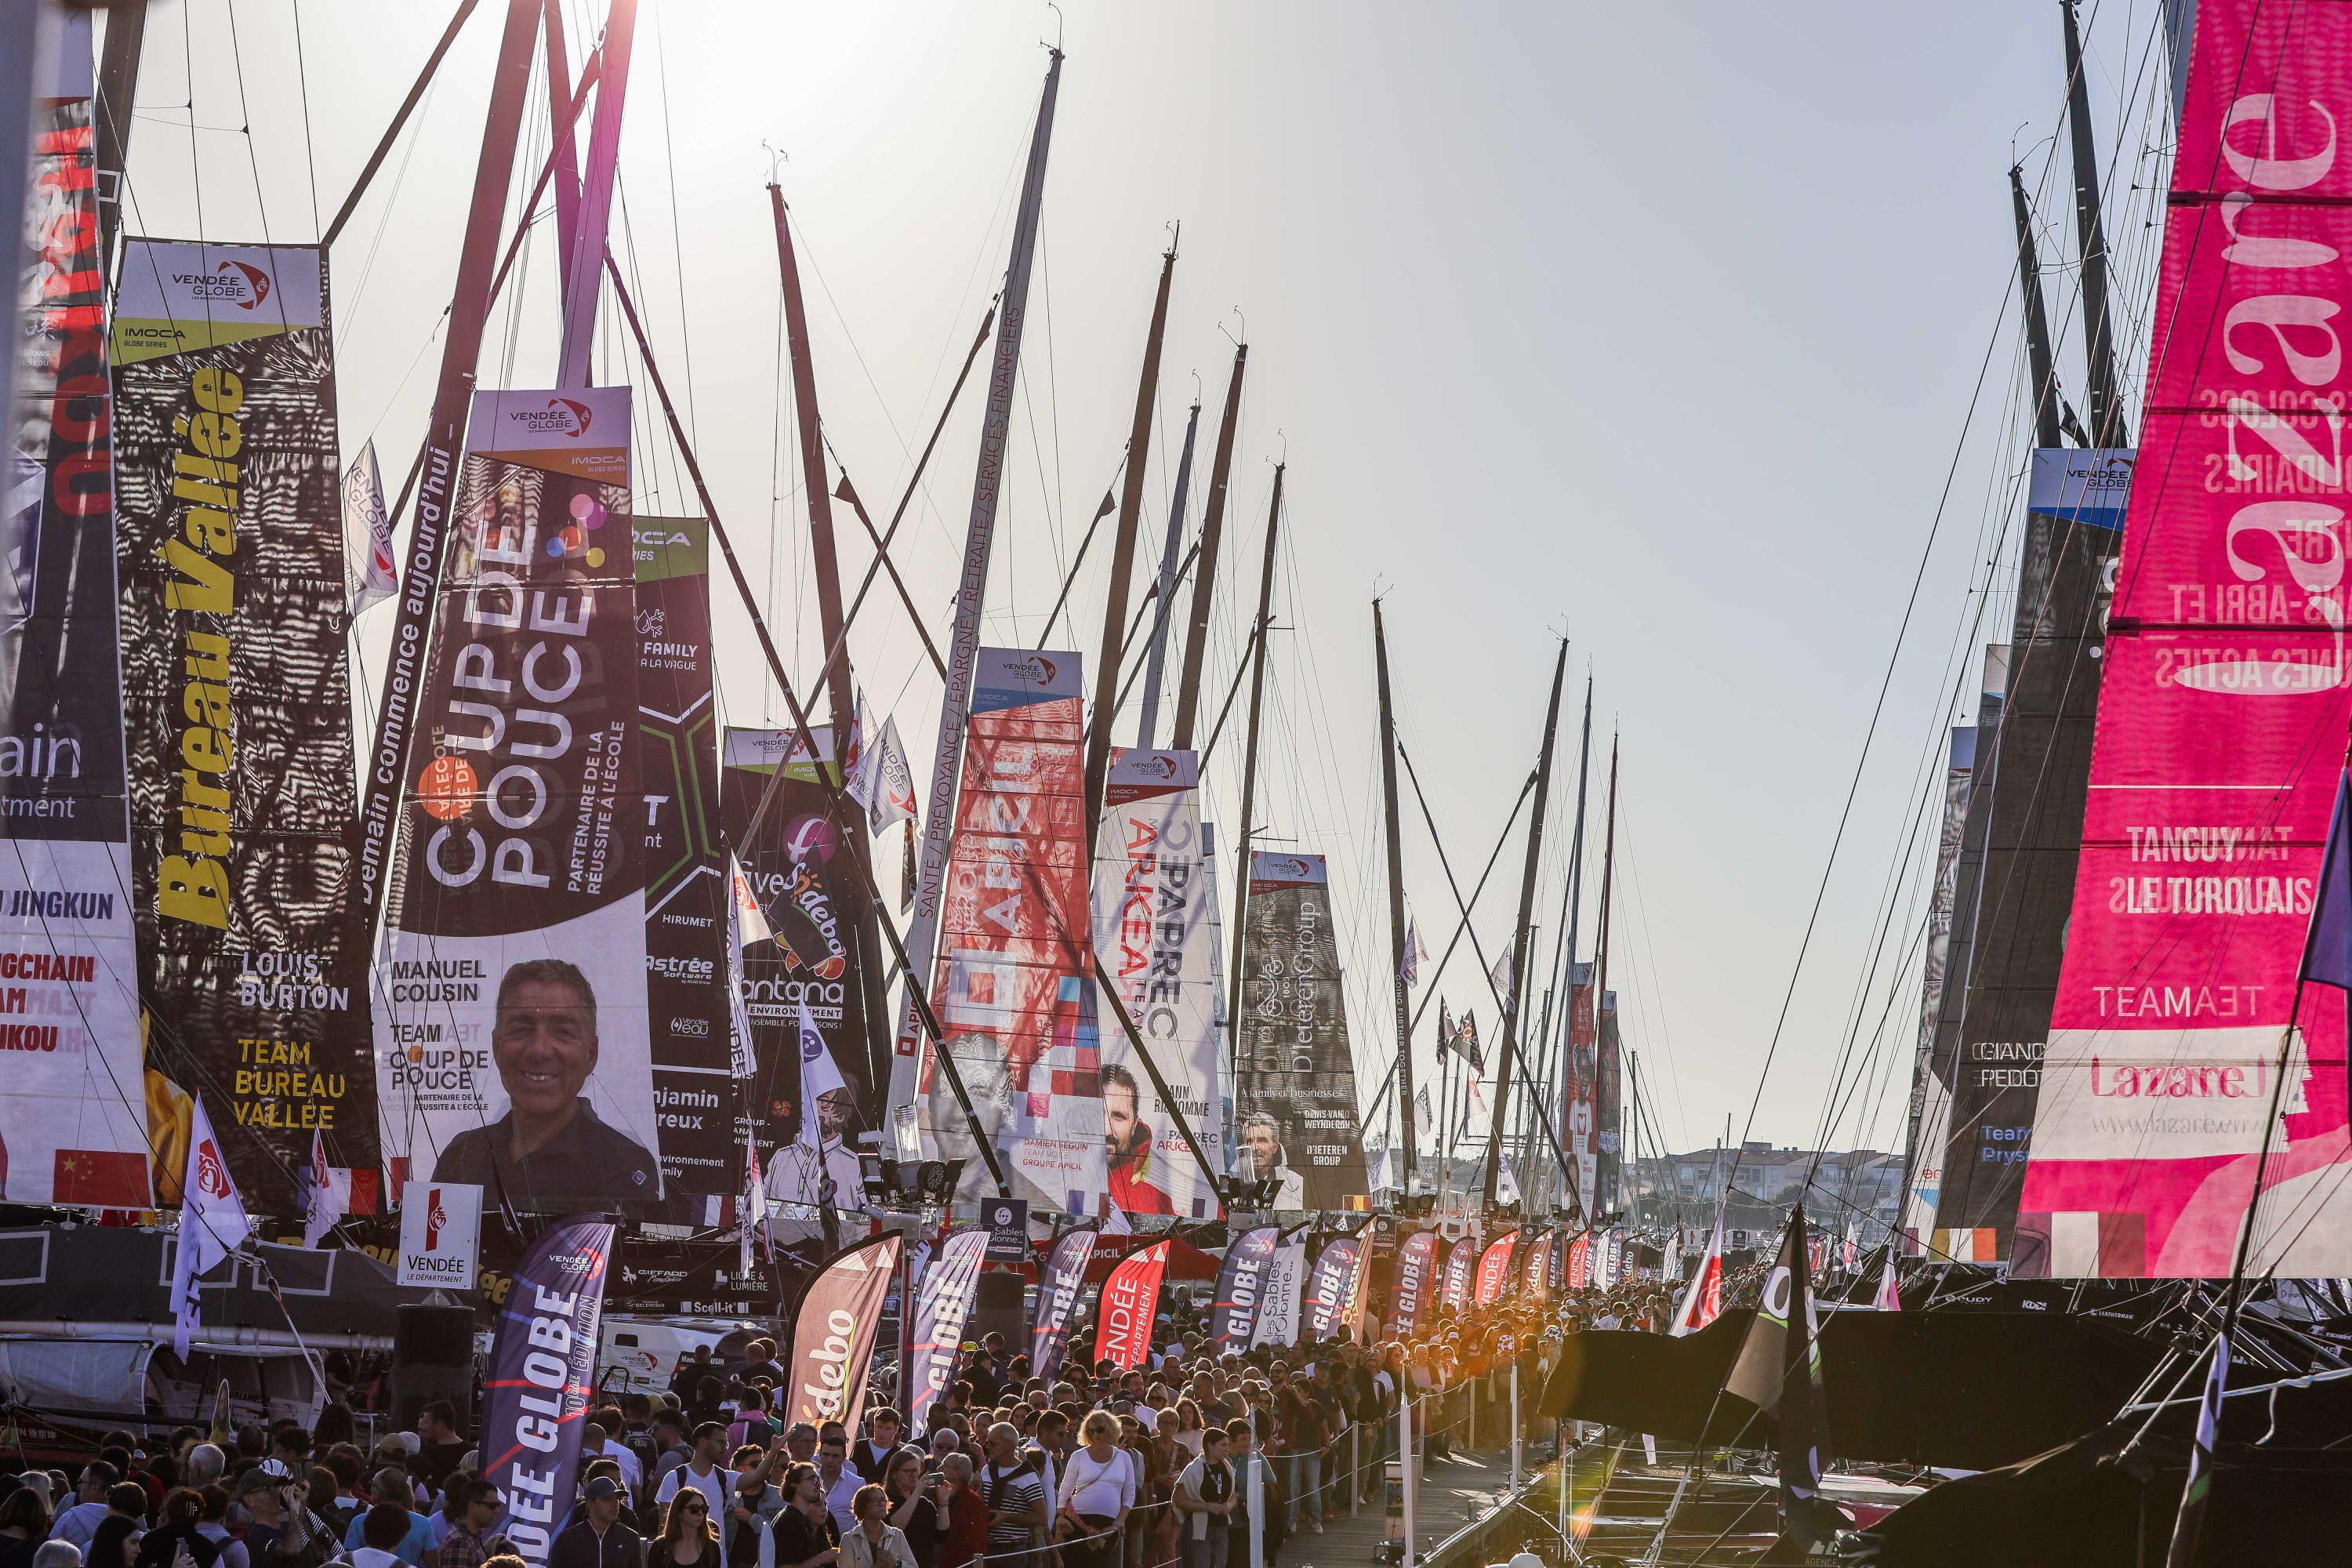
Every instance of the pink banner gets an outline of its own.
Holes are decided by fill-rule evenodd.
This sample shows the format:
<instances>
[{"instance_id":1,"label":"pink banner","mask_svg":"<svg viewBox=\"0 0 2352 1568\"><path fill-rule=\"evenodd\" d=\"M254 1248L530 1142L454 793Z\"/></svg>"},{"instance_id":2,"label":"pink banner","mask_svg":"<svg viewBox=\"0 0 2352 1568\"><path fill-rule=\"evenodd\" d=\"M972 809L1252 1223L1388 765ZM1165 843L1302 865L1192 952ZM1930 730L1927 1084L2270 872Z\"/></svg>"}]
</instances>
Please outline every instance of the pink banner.
<instances>
[{"instance_id":1,"label":"pink banner","mask_svg":"<svg viewBox=\"0 0 2352 1568\"><path fill-rule=\"evenodd\" d=\"M1122 1260L1109 1274L1101 1290L1097 1359L1108 1359L1126 1370L1141 1365L1150 1351L1158 1302L1171 1245L1162 1240Z\"/></svg>"},{"instance_id":2,"label":"pink banner","mask_svg":"<svg viewBox=\"0 0 2352 1568\"><path fill-rule=\"evenodd\" d=\"M1475 1300L1476 1306L1483 1308L1492 1305L1498 1300L1509 1280L1512 1259L1518 1236L1517 1230L1505 1235L1487 1246L1481 1257L1477 1267Z\"/></svg>"},{"instance_id":3,"label":"pink banner","mask_svg":"<svg viewBox=\"0 0 2352 1568\"><path fill-rule=\"evenodd\" d=\"M2021 1275L2211 1278L2229 1275L2283 1058L2288 1063L2248 1270L2303 1277L2352 1273L2352 1150L2347 1141L2344 1003L2330 990L2305 998L2291 1055L2297 969L2352 703L2346 650L2345 369L2337 317L2352 290L2352 6L2201 0L2170 200L2144 428L2110 621L2084 842L2065 958L2045 1055L2021 1050L2016 1071L2041 1075L2011 1271Z\"/></svg>"},{"instance_id":4,"label":"pink banner","mask_svg":"<svg viewBox=\"0 0 2352 1568\"><path fill-rule=\"evenodd\" d=\"M1590 1284L1591 1237L1587 1235L1576 1237L1570 1244L1567 1269L1567 1287L1571 1289L1584 1289Z\"/></svg>"}]
</instances>

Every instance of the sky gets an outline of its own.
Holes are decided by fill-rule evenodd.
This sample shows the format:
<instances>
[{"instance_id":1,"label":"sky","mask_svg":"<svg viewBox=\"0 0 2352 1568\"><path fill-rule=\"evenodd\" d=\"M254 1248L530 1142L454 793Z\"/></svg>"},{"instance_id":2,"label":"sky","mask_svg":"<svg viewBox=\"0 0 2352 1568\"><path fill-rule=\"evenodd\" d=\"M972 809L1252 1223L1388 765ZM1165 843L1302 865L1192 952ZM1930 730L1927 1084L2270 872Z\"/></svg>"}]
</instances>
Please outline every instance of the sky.
<instances>
[{"instance_id":1,"label":"sky","mask_svg":"<svg viewBox=\"0 0 2352 1568\"><path fill-rule=\"evenodd\" d=\"M1203 706L1223 699L1247 630L1275 461L1287 462L1258 812L1264 843L1330 856L1363 1093L1393 1056L1370 605L1383 599L1399 730L1466 893L1534 763L1560 637L1570 671L1536 907L1546 969L1559 923L1584 685L1595 692L1580 958L1596 941L1609 747L1620 748L1609 970L1661 1138L1678 1150L1739 1136L1829 1142L1898 1146L1918 1007L1917 898L1927 870L1917 810L1973 653L2024 452L2009 164L2022 159L2041 218L2053 317L2074 321L2066 185L2049 161L2065 89L2056 8L2042 0L1940 6L1289 4L835 5L643 0L613 237L724 518L801 683L815 672L818 646L766 184L773 173L793 213L826 436L879 519L898 498L997 283L1050 39L1066 50L982 641L1033 646L1125 444L1160 258L1182 224L1148 471L1137 593L1156 563L1188 405L1205 395L1192 527L1236 336L1251 343ZM285 0L173 0L151 13L125 228L166 237L310 242L341 202L452 9ZM491 0L471 20L331 256L343 453L373 440L392 485L415 454L430 400L503 8ZM2126 324L2147 313L2146 206L2165 141L2155 0L2084 0L2091 86ZM979 389L957 407L893 553L942 641L973 478ZM850 635L860 681L929 773L939 685L886 584ZM551 382L557 309L551 222L540 225L490 324L484 384ZM1408 792L1402 840L1406 900L1434 960L1455 920L1440 859ZM722 716L737 724L781 721L740 609L719 605ZM638 510L696 510L671 444L639 396ZM1106 524L1048 645L1098 653L1109 544ZM1524 853L1515 832L1475 913L1488 958L1508 945ZM1244 699L1209 766L1209 816L1237 818ZM1420 991L1494 1014L1469 946ZM597 378L643 381L608 304ZM391 612L373 610L353 642L363 688L383 658ZM515 184L536 174L548 135L536 92ZM603 8L563 0L575 68ZM1851 786L1855 795L1809 942L1805 934ZM873 558L841 510L845 574ZM1415 1040L1416 1079L1431 1076L1433 1008ZM1840 1068L1855 1015L1865 1071Z\"/></svg>"}]
</instances>

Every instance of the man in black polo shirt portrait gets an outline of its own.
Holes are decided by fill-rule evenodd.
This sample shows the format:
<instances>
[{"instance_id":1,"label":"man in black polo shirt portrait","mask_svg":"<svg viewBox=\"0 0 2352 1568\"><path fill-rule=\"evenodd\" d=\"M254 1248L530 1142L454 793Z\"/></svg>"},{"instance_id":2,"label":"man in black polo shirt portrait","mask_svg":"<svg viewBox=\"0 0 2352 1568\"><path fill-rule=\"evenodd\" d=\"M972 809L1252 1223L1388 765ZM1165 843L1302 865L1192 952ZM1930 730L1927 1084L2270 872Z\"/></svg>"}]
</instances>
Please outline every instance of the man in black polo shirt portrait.
<instances>
[{"instance_id":1,"label":"man in black polo shirt portrait","mask_svg":"<svg viewBox=\"0 0 2352 1568\"><path fill-rule=\"evenodd\" d=\"M539 959L515 963L499 985L491 1054L509 1103L508 1112L494 1122L457 1135L441 1153L431 1180L478 1184L519 1211L594 1212L656 1199L659 1192L656 1164L646 1149L598 1118L583 1091L600 1058L595 996L584 974L570 962Z\"/></svg>"}]
</instances>

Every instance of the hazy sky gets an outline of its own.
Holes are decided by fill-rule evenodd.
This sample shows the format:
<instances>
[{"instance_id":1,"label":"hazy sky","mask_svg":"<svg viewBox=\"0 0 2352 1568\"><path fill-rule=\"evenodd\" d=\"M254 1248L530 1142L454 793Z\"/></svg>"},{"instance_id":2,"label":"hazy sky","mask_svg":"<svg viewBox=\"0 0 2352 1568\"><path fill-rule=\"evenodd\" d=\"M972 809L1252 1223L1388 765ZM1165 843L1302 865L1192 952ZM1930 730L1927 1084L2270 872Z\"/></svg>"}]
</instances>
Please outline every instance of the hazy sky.
<instances>
[{"instance_id":1,"label":"hazy sky","mask_svg":"<svg viewBox=\"0 0 2352 1568\"><path fill-rule=\"evenodd\" d=\"M1194 519L1235 333L1252 342L1207 701L1222 697L1248 622L1274 458L1290 459L1260 818L1271 837L1333 858L1360 1060L1375 1079L1392 1049L1369 603L1385 594L1399 721L1466 888L1534 760L1556 638L1572 638L1570 700L1539 914L1549 955L1559 896L1582 675L1598 682L1586 956L1596 927L1600 824L1610 732L1622 732L1612 981L1669 1142L1692 1147L1744 1124L1865 729L1949 471L1957 478L1859 801L1759 1114L1756 1135L1801 1142L1818 1128L1885 888L1916 889L1920 861L1905 832L1944 719L1988 542L2027 444L2003 413L2019 382L2008 168L2014 146L2041 193L2046 238L2072 247L2063 184L2043 176L2063 91L2057 7L2043 0L1956 5L829 5L644 0L614 235L729 523L806 679L818 659L766 193L772 144L800 239L827 433L874 510L887 517L1004 265L1008 222L1051 37L1067 48L985 637L1032 644L1123 446L1166 225L1182 220L1140 559L1153 563L1195 372L1207 396ZM131 171L132 232L226 240L311 240L402 97L450 7L301 2L272 0L175 1L152 11ZM373 437L393 486L415 452L432 384L503 5L484 4L331 258L345 455ZM2086 5L2103 162L2147 183L2153 0ZM958 411L897 554L943 641L976 443L977 387ZM1867 994L1864 1044L1892 1000L1882 1090L1847 1108L1836 1138L1897 1142L1917 1008L1916 908L1897 899L1896 936ZM852 635L861 679L929 768L939 689L899 609L877 595ZM546 223L491 325L485 384L551 380L555 260ZM1408 795L1405 885L1433 955L1454 923L1444 880ZM764 688L743 616L721 598L725 717L761 722ZM640 406L640 510L693 510L647 395ZM1052 645L1098 653L1108 529ZM1520 869L1515 839L1478 910L1489 956L1507 944ZM2113 219L2126 318L2144 313L2139 206ZM1212 763L1212 816L1237 816L1240 705ZM1496 1033L1468 947L1436 985ZM547 139L538 99L517 182L535 175ZM390 612L374 610L358 647L379 660ZM845 509L845 570L870 561ZM592 7L567 0L577 66ZM2052 313L2074 316L2053 254ZM1953 459L1990 347L1970 443Z\"/></svg>"}]
</instances>

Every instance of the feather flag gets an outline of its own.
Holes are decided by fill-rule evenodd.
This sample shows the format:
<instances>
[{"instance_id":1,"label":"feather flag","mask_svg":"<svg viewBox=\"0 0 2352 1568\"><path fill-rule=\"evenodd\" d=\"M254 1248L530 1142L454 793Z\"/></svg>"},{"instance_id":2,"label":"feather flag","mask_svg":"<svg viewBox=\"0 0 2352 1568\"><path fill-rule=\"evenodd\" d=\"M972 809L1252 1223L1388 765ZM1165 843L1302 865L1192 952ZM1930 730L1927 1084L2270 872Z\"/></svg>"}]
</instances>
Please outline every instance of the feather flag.
<instances>
[{"instance_id":1,"label":"feather flag","mask_svg":"<svg viewBox=\"0 0 2352 1568\"><path fill-rule=\"evenodd\" d=\"M1670 1335L1677 1337L1696 1332L1718 1318L1722 1310L1723 1264L1723 1226L1719 1215L1701 1263L1679 1305Z\"/></svg>"}]
</instances>

